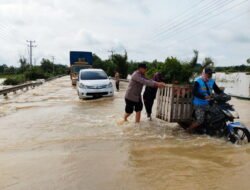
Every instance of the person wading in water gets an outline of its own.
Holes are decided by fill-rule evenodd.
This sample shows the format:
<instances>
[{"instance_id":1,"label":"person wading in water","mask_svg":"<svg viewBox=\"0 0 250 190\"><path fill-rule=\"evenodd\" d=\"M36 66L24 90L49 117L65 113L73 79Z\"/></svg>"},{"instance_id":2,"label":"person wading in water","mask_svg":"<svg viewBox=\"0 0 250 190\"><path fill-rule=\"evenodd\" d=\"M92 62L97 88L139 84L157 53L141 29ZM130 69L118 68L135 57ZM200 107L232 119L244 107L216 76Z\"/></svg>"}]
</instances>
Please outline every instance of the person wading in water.
<instances>
[{"instance_id":1,"label":"person wading in water","mask_svg":"<svg viewBox=\"0 0 250 190\"><path fill-rule=\"evenodd\" d=\"M117 91L119 91L120 87L119 89L120 77L119 71L118 73L116 70L115 75L115 82Z\"/></svg>"},{"instance_id":2,"label":"person wading in water","mask_svg":"<svg viewBox=\"0 0 250 190\"><path fill-rule=\"evenodd\" d=\"M165 87L165 83L155 81L146 79L145 74L147 70L147 68L146 64L139 64L138 67L138 69L132 74L131 79L128 86L125 96L125 104L126 102L125 110L124 121L127 121L128 117L133 113L134 110L136 113L135 123L139 123L141 118L141 112L143 108L142 98L141 96L142 90L144 85L154 88L161 88Z\"/></svg>"},{"instance_id":3,"label":"person wading in water","mask_svg":"<svg viewBox=\"0 0 250 190\"><path fill-rule=\"evenodd\" d=\"M146 107L147 116L151 121L152 119L152 115L151 117L152 112L152 108L154 103L154 101L156 97L157 92L157 88L153 87L147 86L145 89L143 96L144 103L145 109ZM164 81L162 79L162 78L161 74L158 72L154 74L153 81L160 82Z\"/></svg>"}]
</instances>

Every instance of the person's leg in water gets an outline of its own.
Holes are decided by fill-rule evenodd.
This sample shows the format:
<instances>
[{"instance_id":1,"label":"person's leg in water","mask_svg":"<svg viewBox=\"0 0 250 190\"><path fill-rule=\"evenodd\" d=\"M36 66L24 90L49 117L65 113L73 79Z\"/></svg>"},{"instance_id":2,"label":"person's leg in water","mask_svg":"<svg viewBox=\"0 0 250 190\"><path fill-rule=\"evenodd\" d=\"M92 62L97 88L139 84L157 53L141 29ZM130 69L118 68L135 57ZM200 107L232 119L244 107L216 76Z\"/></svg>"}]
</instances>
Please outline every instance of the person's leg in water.
<instances>
[{"instance_id":1,"label":"person's leg in water","mask_svg":"<svg viewBox=\"0 0 250 190\"><path fill-rule=\"evenodd\" d=\"M128 117L133 113L134 109L134 107L133 102L132 102L129 100L125 99L125 103L126 103L125 109L124 120L125 122L128 121Z\"/></svg>"},{"instance_id":2,"label":"person's leg in water","mask_svg":"<svg viewBox=\"0 0 250 190\"><path fill-rule=\"evenodd\" d=\"M140 123L141 117L141 112L143 108L143 104L141 100L137 103L136 102L135 108L136 114L135 121L136 123Z\"/></svg>"},{"instance_id":3,"label":"person's leg in water","mask_svg":"<svg viewBox=\"0 0 250 190\"><path fill-rule=\"evenodd\" d=\"M136 116L135 121L136 123L140 123L141 117L141 112L136 112Z\"/></svg>"},{"instance_id":4,"label":"person's leg in water","mask_svg":"<svg viewBox=\"0 0 250 190\"><path fill-rule=\"evenodd\" d=\"M193 133L194 129L198 128L200 125L201 124L196 121L192 122L192 123L187 129L187 131L191 133L192 131Z\"/></svg>"},{"instance_id":5,"label":"person's leg in water","mask_svg":"<svg viewBox=\"0 0 250 190\"><path fill-rule=\"evenodd\" d=\"M125 113L124 117L124 121L127 122L128 121L128 117L132 114L126 113Z\"/></svg>"},{"instance_id":6,"label":"person's leg in water","mask_svg":"<svg viewBox=\"0 0 250 190\"><path fill-rule=\"evenodd\" d=\"M152 108L153 106L154 100L148 99L144 99L144 104L146 109L147 115L147 116L151 121L152 119L152 115L151 117L152 112Z\"/></svg>"},{"instance_id":7,"label":"person's leg in water","mask_svg":"<svg viewBox=\"0 0 250 190\"><path fill-rule=\"evenodd\" d=\"M187 130L188 132L192 132L201 125L202 125L205 119L206 108L204 107L205 108L201 107L195 107L195 114L196 120L193 122L192 123Z\"/></svg>"},{"instance_id":8,"label":"person's leg in water","mask_svg":"<svg viewBox=\"0 0 250 190\"><path fill-rule=\"evenodd\" d=\"M119 81L116 81L116 88L118 92L119 90Z\"/></svg>"},{"instance_id":9,"label":"person's leg in water","mask_svg":"<svg viewBox=\"0 0 250 190\"><path fill-rule=\"evenodd\" d=\"M146 109L147 117L149 117L149 114L150 110L148 104L149 106L149 104L148 100L144 98L144 102L143 100L145 108Z\"/></svg>"}]
</instances>

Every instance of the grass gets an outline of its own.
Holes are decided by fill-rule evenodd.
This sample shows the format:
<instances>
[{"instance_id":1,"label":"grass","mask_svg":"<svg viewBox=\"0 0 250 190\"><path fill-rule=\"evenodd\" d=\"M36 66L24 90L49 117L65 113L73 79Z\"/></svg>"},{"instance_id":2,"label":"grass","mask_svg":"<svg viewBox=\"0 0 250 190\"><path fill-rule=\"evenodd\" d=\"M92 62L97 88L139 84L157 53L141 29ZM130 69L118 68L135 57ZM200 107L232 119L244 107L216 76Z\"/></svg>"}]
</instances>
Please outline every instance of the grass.
<instances>
[{"instance_id":1,"label":"grass","mask_svg":"<svg viewBox=\"0 0 250 190\"><path fill-rule=\"evenodd\" d=\"M0 78L7 78L17 76L18 74L17 75L13 74L0 74Z\"/></svg>"}]
</instances>

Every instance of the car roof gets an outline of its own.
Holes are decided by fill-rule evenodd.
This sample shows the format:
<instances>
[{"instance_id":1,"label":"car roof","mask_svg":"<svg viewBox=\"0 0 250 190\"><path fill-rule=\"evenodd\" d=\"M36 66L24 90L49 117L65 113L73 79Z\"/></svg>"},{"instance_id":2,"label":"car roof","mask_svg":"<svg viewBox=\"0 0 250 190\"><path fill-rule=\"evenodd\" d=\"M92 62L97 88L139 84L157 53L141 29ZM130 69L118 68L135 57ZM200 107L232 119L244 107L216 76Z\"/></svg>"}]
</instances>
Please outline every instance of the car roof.
<instances>
[{"instance_id":1,"label":"car roof","mask_svg":"<svg viewBox=\"0 0 250 190\"><path fill-rule=\"evenodd\" d=\"M81 72L92 71L105 71L101 69L84 69L82 70L81 71Z\"/></svg>"}]
</instances>

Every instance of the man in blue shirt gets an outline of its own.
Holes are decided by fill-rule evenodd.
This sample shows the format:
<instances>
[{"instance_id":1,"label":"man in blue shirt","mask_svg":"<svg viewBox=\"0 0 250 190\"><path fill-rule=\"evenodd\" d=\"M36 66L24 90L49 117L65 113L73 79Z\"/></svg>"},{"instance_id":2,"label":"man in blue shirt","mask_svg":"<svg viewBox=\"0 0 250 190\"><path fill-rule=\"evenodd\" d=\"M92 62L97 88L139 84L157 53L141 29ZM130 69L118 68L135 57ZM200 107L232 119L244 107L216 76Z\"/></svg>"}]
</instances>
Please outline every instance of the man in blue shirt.
<instances>
[{"instance_id":1,"label":"man in blue shirt","mask_svg":"<svg viewBox=\"0 0 250 190\"><path fill-rule=\"evenodd\" d=\"M209 68L205 68L201 76L196 78L195 81L193 89L193 95L194 97L193 102L195 113L196 121L194 121L188 129L188 131L191 131L196 128L200 126L204 122L205 118L205 114L209 109L209 103L211 99L211 97L213 90L216 94L220 94L223 93L217 85L214 79L212 79L212 75L214 72Z\"/></svg>"}]
</instances>

